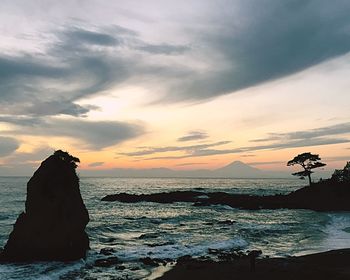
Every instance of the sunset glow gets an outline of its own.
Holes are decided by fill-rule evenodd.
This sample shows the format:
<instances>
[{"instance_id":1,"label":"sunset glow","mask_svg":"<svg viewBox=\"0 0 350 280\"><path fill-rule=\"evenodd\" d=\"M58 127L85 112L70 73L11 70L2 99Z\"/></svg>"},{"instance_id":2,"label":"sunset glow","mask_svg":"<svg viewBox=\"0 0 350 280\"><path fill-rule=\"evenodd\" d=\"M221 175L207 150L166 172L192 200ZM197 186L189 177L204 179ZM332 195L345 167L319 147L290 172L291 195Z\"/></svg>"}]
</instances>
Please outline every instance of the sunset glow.
<instances>
[{"instance_id":1,"label":"sunset glow","mask_svg":"<svg viewBox=\"0 0 350 280\"><path fill-rule=\"evenodd\" d=\"M0 5L2 23L0 69L1 90L0 111L0 175L28 175L37 167L40 161L57 149L67 150L81 159L80 172L89 176L89 170L111 170L111 176L114 168L128 168L143 169L164 167L177 170L214 169L238 160L260 169L289 171L286 162L298 153L308 151L319 154L330 169L342 167L350 156L350 78L350 61L349 18L341 16L347 9L328 9L328 4L313 2L302 10L297 7L292 17L278 1L266 6L252 7L244 1L233 1L233 5L226 7L225 1L214 2L208 1L180 1L176 3L169 1L85 1L84 9L80 9L80 1L71 1L69 6L53 2L47 7L38 1L25 2L3 1ZM276 24L282 18L298 31L293 33ZM317 27L312 26L313 21L318 21ZM322 31L324 25L332 27Z\"/></svg>"}]
</instances>

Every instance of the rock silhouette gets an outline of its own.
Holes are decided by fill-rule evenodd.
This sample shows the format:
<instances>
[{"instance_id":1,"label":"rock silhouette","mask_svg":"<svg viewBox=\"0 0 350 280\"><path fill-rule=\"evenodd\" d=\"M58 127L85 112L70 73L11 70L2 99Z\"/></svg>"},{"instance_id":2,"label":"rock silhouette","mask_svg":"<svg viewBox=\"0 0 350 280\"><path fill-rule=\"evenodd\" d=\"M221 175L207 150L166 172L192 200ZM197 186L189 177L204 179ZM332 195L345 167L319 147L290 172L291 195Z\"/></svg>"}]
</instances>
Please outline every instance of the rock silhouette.
<instances>
[{"instance_id":1,"label":"rock silhouette","mask_svg":"<svg viewBox=\"0 0 350 280\"><path fill-rule=\"evenodd\" d=\"M260 280L296 280L294 279L307 280L311 279L324 280L334 279L341 280L348 280L350 271L349 267L350 255L350 249L339 249L320 253L282 258L262 258L256 260L255 272L251 270L250 255L239 254L242 252L234 252L227 254L224 258L219 260L211 259L191 258L189 255L178 259L175 266L157 280L199 279L204 280L225 280L229 279ZM255 251L252 256L257 255L260 251Z\"/></svg>"},{"instance_id":2,"label":"rock silhouette","mask_svg":"<svg viewBox=\"0 0 350 280\"><path fill-rule=\"evenodd\" d=\"M135 203L143 201L161 203L186 202L192 202L196 206L205 206L218 204L225 205L235 208L254 210L263 209L277 209L281 208L294 209L308 209L318 211L350 211L350 206L349 202L350 196L350 182L337 182L330 179L313 184L312 188L305 187L285 195L268 195L264 196L241 194L233 194L222 192L185 191L178 191L137 195L135 194L121 193L112 195L108 195L102 198L102 201L118 201L128 203Z\"/></svg>"},{"instance_id":3,"label":"rock silhouette","mask_svg":"<svg viewBox=\"0 0 350 280\"><path fill-rule=\"evenodd\" d=\"M70 261L84 258L89 247L89 239L85 231L85 227L89 221L89 217L88 212L83 202L79 188L79 179L75 171L79 159L72 156L65 152L58 150L44 161L27 184L27 197L25 205L25 211L19 215L12 231L1 255L0 260L12 262L33 261Z\"/></svg>"}]
</instances>

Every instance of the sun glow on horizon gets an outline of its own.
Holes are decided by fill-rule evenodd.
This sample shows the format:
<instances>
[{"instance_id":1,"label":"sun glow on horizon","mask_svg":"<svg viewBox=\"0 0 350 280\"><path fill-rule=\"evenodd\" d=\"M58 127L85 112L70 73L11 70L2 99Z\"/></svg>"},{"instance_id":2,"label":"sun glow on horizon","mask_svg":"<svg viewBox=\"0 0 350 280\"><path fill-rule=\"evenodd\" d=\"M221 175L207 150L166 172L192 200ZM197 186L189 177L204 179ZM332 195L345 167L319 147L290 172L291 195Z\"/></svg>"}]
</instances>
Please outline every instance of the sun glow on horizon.
<instances>
[{"instance_id":1,"label":"sun glow on horizon","mask_svg":"<svg viewBox=\"0 0 350 280\"><path fill-rule=\"evenodd\" d=\"M3 91L0 101L0 174L14 173L16 165L21 173L29 173L39 162L56 149L66 150L81 159L80 169L87 172L96 170L168 168L176 170L217 169L235 161L241 161L261 170L288 171L284 163L297 154L308 151L318 154L328 162L327 169L342 167L350 155L350 112L348 108L350 101L350 46L344 29L349 24L343 8L333 14L326 3L296 9L294 15L282 5L272 5L259 14L246 3L238 1L225 9L208 1L192 3L194 9L188 9L188 3L165 4L155 1L157 13L144 3L137 3L144 8L128 17L124 15L136 8L134 3L105 3L95 8L94 0L86 8L86 13L76 9L68 10L60 4L48 12L40 8L32 15L17 5L9 3L2 8L10 13L4 13L0 66ZM318 10L329 13L328 17L319 17ZM53 16L53 10L58 9L63 12ZM268 29L272 36L261 36ZM280 15L286 24L280 26ZM175 8L184 13L172 13ZM326 31L321 26L330 26Z\"/></svg>"}]
</instances>

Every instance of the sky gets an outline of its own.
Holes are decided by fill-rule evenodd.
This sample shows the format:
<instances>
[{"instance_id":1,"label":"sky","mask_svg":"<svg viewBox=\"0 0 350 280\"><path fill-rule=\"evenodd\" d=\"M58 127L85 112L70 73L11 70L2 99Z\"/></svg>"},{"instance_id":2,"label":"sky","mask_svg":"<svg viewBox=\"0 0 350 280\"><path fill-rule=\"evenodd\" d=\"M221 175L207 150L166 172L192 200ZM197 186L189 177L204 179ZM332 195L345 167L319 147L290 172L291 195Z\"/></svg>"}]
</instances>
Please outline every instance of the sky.
<instances>
[{"instance_id":1,"label":"sky","mask_svg":"<svg viewBox=\"0 0 350 280\"><path fill-rule=\"evenodd\" d=\"M350 157L350 16L350 1L304 0L180 0L176 1L160 0L129 1L81 0L60 1L40 0L1 0L0 5L0 175L30 175L47 156L57 149L65 150L82 160L79 168L88 175L90 171L129 168L141 169L165 167L177 170L214 169L238 160L263 170L289 170L285 163L300 152L318 153L329 169L342 168Z\"/></svg>"}]
</instances>

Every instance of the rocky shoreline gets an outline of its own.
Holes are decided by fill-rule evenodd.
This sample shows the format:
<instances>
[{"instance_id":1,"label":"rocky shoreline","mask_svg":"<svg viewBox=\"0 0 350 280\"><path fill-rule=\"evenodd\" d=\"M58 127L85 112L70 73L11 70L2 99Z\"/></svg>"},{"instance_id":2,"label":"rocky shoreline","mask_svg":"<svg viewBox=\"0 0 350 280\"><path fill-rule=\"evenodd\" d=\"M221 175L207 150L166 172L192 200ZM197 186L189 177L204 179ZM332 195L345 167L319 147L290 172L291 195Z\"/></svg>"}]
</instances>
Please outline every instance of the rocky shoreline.
<instances>
[{"instance_id":1,"label":"rocky shoreline","mask_svg":"<svg viewBox=\"0 0 350 280\"><path fill-rule=\"evenodd\" d=\"M325 280L334 279L341 280L350 279L350 249L341 249L296 257L280 258L271 258L263 257L256 259L254 267L252 267L252 260L249 254L226 254L224 259L214 260L211 258L198 258L184 257L179 260L173 268L157 279L161 280L190 279L199 279L203 280L210 279L222 280L227 279L243 279L247 280L254 279L265 280L283 279L288 280L301 279L312 279Z\"/></svg>"},{"instance_id":2,"label":"rocky shoreline","mask_svg":"<svg viewBox=\"0 0 350 280\"><path fill-rule=\"evenodd\" d=\"M300 256L280 257L271 258L265 255L260 250L244 251L236 249L226 250L209 249L206 255L198 257L187 255L174 259L162 259L147 257L139 260L139 266L147 268L153 272L145 279L171 280L184 279L199 279L203 280L210 279L222 280L231 279L245 279L276 280L284 279L288 280L301 279L316 279L323 280L334 279L341 280L350 279L350 249L344 249L334 250ZM102 250L100 253L101 258L97 259L94 264L95 267L106 268L114 268L121 271L127 268L125 264L107 250ZM141 269L136 266L135 269Z\"/></svg>"},{"instance_id":3,"label":"rocky shoreline","mask_svg":"<svg viewBox=\"0 0 350 280\"><path fill-rule=\"evenodd\" d=\"M308 209L318 211L350 211L350 206L349 202L350 196L350 187L348 183L339 183L329 180L316 183L309 187L304 187L286 195L279 194L275 195L260 196L239 194L231 194L223 192L186 191L165 192L150 194L142 194L138 195L134 194L123 193L108 195L102 198L102 201L117 201L127 203L135 203L143 201L161 203L187 202L194 203L195 206L203 206L219 204L226 205L231 207L250 210L267 209L278 209L282 208L293 209Z\"/></svg>"}]
</instances>

